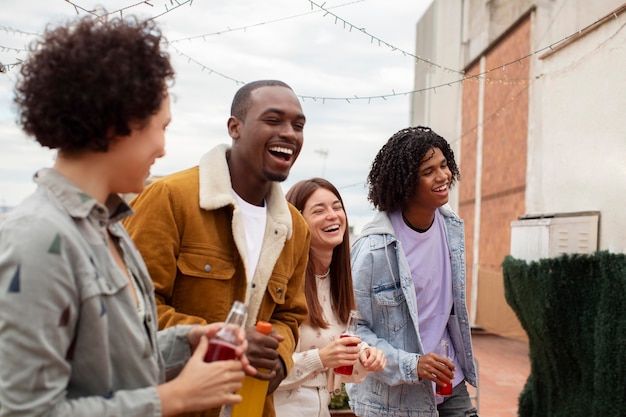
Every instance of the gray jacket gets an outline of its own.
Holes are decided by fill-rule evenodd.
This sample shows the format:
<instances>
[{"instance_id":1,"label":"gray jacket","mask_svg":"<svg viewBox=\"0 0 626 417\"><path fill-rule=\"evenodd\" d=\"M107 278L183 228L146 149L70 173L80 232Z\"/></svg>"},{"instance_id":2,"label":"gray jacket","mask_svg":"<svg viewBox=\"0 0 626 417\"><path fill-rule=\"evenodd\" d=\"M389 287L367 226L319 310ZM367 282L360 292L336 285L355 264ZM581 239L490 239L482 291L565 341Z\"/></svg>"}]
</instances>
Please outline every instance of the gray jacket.
<instances>
[{"instance_id":1,"label":"gray jacket","mask_svg":"<svg viewBox=\"0 0 626 417\"><path fill-rule=\"evenodd\" d=\"M64 416L133 417L161 415L161 402L155 386L165 381L168 373L176 374L191 355L187 337L190 326L180 326L158 333L154 289L141 257L118 220L133 213L118 195L110 195L106 205L99 204L54 170L44 169L37 173L38 189L9 215L0 228L0 416ZM125 261L137 280L146 307L142 320L128 289L128 280L116 266L105 242L107 231L119 239Z\"/></svg>"},{"instance_id":2,"label":"gray jacket","mask_svg":"<svg viewBox=\"0 0 626 417\"><path fill-rule=\"evenodd\" d=\"M370 374L362 384L349 384L347 388L351 407L356 414L363 417L386 416L404 417L413 416L434 417L438 415L431 380L421 380L417 374L418 356L424 354L418 324L418 313L414 284L401 242L397 240L388 214L380 211L366 226L352 247L351 256L356 302L362 317L358 333L364 341L382 350L387 357L387 365L384 371ZM447 205L439 208L445 223L452 270L454 313L448 320L448 329L456 355L466 379L471 385L476 386L476 374L472 349L470 328L465 298L465 256L463 222Z\"/></svg>"}]
</instances>

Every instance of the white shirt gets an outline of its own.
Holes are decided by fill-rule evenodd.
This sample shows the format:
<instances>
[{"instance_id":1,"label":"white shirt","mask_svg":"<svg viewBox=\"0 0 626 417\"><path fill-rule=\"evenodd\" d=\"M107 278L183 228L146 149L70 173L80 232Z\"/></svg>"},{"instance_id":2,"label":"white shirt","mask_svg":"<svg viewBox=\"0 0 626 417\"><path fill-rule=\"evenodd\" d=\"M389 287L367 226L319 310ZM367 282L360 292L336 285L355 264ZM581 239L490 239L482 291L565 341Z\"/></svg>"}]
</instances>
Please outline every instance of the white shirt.
<instances>
[{"instance_id":1,"label":"white shirt","mask_svg":"<svg viewBox=\"0 0 626 417\"><path fill-rule=\"evenodd\" d=\"M234 195L242 212L246 239L247 252L246 263L246 274L248 283L252 282L254 274L260 255L265 230L267 213L266 204L260 207L249 203L244 200L233 190Z\"/></svg>"}]
</instances>

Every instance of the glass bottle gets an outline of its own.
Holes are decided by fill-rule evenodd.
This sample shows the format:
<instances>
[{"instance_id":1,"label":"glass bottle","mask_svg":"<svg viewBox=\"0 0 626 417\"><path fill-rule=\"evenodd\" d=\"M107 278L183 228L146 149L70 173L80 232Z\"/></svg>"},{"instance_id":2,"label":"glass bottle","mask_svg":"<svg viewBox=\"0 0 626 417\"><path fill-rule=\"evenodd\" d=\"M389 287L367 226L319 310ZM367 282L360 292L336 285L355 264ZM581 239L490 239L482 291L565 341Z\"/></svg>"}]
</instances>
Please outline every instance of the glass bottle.
<instances>
[{"instance_id":1,"label":"glass bottle","mask_svg":"<svg viewBox=\"0 0 626 417\"><path fill-rule=\"evenodd\" d=\"M452 383L441 386L436 383L436 394L440 396L450 396L452 393ZM445 358L450 359L449 350L449 344L447 340L441 339L439 346L439 354Z\"/></svg>"},{"instance_id":2,"label":"glass bottle","mask_svg":"<svg viewBox=\"0 0 626 417\"><path fill-rule=\"evenodd\" d=\"M350 313L346 329L340 336L340 338L349 337L358 337L357 326L360 315L357 310L351 310ZM347 365L334 368L335 373L348 376L352 375L353 369L353 365ZM347 346L357 346L359 343L348 344Z\"/></svg>"},{"instance_id":3,"label":"glass bottle","mask_svg":"<svg viewBox=\"0 0 626 417\"><path fill-rule=\"evenodd\" d=\"M206 363L218 360L229 360L237 358L235 350L238 346L237 335L238 331L245 321L247 313L247 306L243 303L239 301L235 301L232 306L224 325L209 341L208 349L204 359Z\"/></svg>"}]
</instances>

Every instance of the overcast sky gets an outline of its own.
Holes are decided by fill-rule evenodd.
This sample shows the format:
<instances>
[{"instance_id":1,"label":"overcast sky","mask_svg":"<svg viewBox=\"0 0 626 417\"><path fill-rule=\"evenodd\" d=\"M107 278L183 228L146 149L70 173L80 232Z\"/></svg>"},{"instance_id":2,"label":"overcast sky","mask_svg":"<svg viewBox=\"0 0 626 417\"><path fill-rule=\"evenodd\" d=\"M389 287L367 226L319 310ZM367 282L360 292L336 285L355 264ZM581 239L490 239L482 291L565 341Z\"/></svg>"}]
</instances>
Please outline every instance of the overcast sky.
<instances>
[{"instance_id":1,"label":"overcast sky","mask_svg":"<svg viewBox=\"0 0 626 417\"><path fill-rule=\"evenodd\" d=\"M35 189L31 176L38 168L52 165L54 153L41 147L22 133L15 123L17 116L11 99L19 67L12 65L26 58L25 47L49 24L56 24L86 13L83 9L102 14L102 3L109 13L124 9L122 14L156 18L170 43L168 48L176 71L172 108L173 120L167 132L167 155L153 166L152 175L166 175L196 164L203 153L219 143L231 143L226 127L232 97L242 83L260 79L279 79L289 83L300 98L307 118L304 148L283 187L285 191L296 181L314 176L323 176L335 184L343 195L351 225L358 232L373 213L366 198L365 179L375 154L392 134L410 124L410 94L403 94L413 90L414 71L424 65L415 63L415 26L432 0L347 0L343 1L273 0L149 0L150 5L134 0L93 1L89 0L29 0L4 4L0 18L0 62L8 68L0 76L0 205L14 206Z\"/></svg>"}]
</instances>

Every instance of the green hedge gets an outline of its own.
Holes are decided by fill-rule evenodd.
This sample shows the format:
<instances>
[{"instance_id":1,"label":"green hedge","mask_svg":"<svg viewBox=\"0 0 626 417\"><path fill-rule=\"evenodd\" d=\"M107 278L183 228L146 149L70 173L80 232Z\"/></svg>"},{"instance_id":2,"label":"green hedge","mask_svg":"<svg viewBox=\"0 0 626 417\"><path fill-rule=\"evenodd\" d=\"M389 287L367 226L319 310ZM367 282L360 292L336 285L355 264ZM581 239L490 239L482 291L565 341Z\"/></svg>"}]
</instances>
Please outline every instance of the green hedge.
<instances>
[{"instance_id":1,"label":"green hedge","mask_svg":"<svg viewBox=\"0 0 626 417\"><path fill-rule=\"evenodd\" d=\"M503 262L505 297L528 334L531 371L530 376L519 398L519 417L601 417L626 416L626 255L598 252L592 255L569 255L527 263L509 256Z\"/></svg>"}]
</instances>

